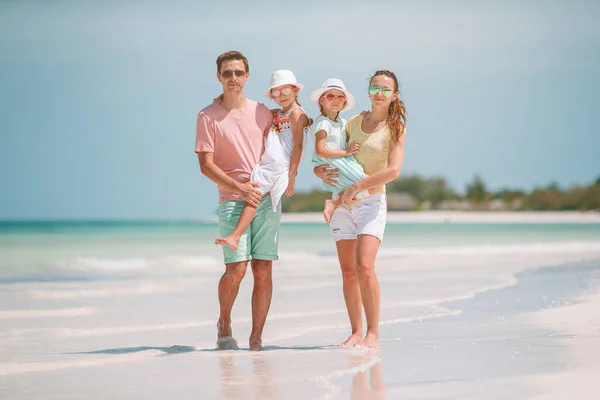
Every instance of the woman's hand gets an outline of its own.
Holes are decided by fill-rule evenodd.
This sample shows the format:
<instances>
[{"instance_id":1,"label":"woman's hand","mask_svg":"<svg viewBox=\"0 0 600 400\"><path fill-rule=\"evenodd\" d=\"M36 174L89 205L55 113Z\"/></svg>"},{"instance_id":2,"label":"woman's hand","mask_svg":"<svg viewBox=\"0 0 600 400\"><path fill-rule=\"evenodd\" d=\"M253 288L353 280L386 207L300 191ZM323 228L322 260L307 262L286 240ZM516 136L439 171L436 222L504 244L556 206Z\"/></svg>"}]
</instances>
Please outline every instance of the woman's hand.
<instances>
[{"instance_id":1,"label":"woman's hand","mask_svg":"<svg viewBox=\"0 0 600 400\"><path fill-rule=\"evenodd\" d=\"M339 176L337 168L333 169L327 169L331 166L327 164L323 164L314 168L314 172L316 176L329 185L334 186L338 184L338 181L334 178Z\"/></svg>"},{"instance_id":2,"label":"woman's hand","mask_svg":"<svg viewBox=\"0 0 600 400\"><path fill-rule=\"evenodd\" d=\"M355 199L355 197L359 190L356 184L353 184L343 190L339 193L341 201L345 204L349 204L348 205L353 203Z\"/></svg>"}]
</instances>

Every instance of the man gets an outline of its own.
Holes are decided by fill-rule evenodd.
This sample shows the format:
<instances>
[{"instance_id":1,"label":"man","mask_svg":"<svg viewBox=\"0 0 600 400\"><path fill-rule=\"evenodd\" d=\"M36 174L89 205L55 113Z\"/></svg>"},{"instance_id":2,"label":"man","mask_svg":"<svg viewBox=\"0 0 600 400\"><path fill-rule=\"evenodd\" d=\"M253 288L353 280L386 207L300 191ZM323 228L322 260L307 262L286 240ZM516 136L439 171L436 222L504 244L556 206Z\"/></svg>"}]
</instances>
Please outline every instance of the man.
<instances>
[{"instance_id":1,"label":"man","mask_svg":"<svg viewBox=\"0 0 600 400\"><path fill-rule=\"evenodd\" d=\"M278 238L281 210L281 206L273 213L269 194L261 198L261 193L250 180L252 169L257 164L264 149L264 139L272 125L273 116L267 107L244 97L244 86L249 76L248 60L238 51L229 51L217 57L217 77L223 88L223 94L215 101L198 113L195 151L198 157L202 174L217 184L219 192L219 223L221 236L228 236L236 225L245 201L257 208L257 212L249 228L240 239L238 251L223 245L225 271L219 282L218 292L220 307L217 347L221 349L237 349L237 341L232 337L231 311L250 259L254 282L252 297L252 329L249 340L250 350L262 350L262 334L272 297L272 261L278 259Z\"/></svg>"}]
</instances>

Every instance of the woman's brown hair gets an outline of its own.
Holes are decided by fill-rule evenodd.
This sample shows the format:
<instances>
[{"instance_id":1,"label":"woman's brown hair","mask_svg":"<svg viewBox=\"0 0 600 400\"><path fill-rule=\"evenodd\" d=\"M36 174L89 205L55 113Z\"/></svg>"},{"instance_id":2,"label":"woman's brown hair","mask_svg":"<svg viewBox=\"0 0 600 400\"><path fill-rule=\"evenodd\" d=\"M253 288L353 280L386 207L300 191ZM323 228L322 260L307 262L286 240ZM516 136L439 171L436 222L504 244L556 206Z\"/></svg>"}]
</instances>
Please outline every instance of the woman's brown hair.
<instances>
[{"instance_id":1,"label":"woman's brown hair","mask_svg":"<svg viewBox=\"0 0 600 400\"><path fill-rule=\"evenodd\" d=\"M399 143L401 138L405 132L406 124L406 108L404 102L399 97L399 85L398 80L395 74L388 70L378 70L372 76L369 83L371 83L374 77L381 75L391 78L394 82L394 92L398 93L398 97L389 105L388 114L386 121L391 133L393 140Z\"/></svg>"}]
</instances>

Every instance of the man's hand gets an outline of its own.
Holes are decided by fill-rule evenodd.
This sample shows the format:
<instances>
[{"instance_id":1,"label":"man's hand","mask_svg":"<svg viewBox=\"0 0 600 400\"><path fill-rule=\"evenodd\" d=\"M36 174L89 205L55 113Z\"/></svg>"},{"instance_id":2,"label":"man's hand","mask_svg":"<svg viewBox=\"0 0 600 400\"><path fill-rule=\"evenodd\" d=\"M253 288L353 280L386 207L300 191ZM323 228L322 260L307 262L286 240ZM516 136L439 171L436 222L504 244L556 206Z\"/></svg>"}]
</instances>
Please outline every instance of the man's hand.
<instances>
[{"instance_id":1,"label":"man's hand","mask_svg":"<svg viewBox=\"0 0 600 400\"><path fill-rule=\"evenodd\" d=\"M351 143L346 149L346 155L349 156L354 154L358 152L360 148L360 145L357 143Z\"/></svg>"},{"instance_id":2,"label":"man's hand","mask_svg":"<svg viewBox=\"0 0 600 400\"><path fill-rule=\"evenodd\" d=\"M238 185L238 194L242 199L253 207L257 208L262 197L262 192L256 188L259 187L259 184L252 182L248 182L246 183Z\"/></svg>"},{"instance_id":3,"label":"man's hand","mask_svg":"<svg viewBox=\"0 0 600 400\"><path fill-rule=\"evenodd\" d=\"M339 176L338 169L327 169L331 166L327 164L324 164L314 168L314 174L326 183L332 186L338 185L338 181L334 179Z\"/></svg>"}]
</instances>

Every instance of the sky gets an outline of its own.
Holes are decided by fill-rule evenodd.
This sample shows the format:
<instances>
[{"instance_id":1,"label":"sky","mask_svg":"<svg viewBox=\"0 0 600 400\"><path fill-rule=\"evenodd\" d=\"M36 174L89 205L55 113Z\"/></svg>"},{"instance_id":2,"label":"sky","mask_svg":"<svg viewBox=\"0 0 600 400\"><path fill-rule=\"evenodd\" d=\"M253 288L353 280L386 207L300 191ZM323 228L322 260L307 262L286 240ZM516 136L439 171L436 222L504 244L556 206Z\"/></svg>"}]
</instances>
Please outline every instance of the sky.
<instances>
[{"instance_id":1,"label":"sky","mask_svg":"<svg viewBox=\"0 0 600 400\"><path fill-rule=\"evenodd\" d=\"M272 70L289 68L305 86L299 100L312 117L318 112L309 95L326 78L340 77L357 99L357 107L342 116L348 118L370 106L366 91L370 74L381 68L396 72L408 113L403 175L442 176L460 192L477 174L494 190L505 188L529 189L555 182L564 188L593 182L600 174L600 137L597 122L600 111L600 2L594 1L327 1L280 2L266 1L54 1L0 0L0 219L194 219L214 214L218 200L216 186L200 173L194 149L196 114L221 92L216 76L216 57L227 50L239 50L250 59L250 76L245 92L247 97L274 106L264 95ZM305 152L297 183L297 191L320 187L309 166L311 148Z\"/></svg>"}]
</instances>

